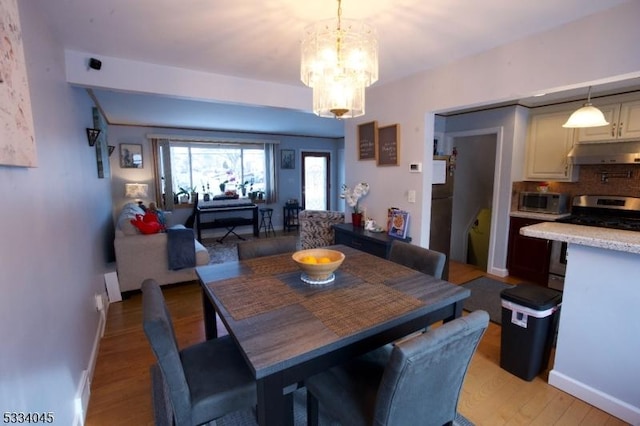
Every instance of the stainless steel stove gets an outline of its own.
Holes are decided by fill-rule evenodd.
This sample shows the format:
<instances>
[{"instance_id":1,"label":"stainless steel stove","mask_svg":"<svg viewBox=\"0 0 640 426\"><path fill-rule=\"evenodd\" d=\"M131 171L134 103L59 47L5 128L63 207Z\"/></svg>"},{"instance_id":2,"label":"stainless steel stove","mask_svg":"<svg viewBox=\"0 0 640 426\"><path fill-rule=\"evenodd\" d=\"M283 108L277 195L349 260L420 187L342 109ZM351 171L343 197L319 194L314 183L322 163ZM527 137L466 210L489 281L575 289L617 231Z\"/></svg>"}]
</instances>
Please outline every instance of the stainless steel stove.
<instances>
[{"instance_id":1,"label":"stainless steel stove","mask_svg":"<svg viewBox=\"0 0 640 426\"><path fill-rule=\"evenodd\" d=\"M608 196L583 195L574 197L571 210L571 216L558 220L558 222L617 229L636 231L640 231L640 198L630 197Z\"/></svg>"},{"instance_id":2,"label":"stainless steel stove","mask_svg":"<svg viewBox=\"0 0 640 426\"><path fill-rule=\"evenodd\" d=\"M633 231L640 231L640 198L630 197L610 196L581 195L573 198L570 216L557 220L557 222L581 225ZM567 244L563 242L552 241L549 269L548 287L559 290L563 289L566 266L566 258Z\"/></svg>"}]
</instances>

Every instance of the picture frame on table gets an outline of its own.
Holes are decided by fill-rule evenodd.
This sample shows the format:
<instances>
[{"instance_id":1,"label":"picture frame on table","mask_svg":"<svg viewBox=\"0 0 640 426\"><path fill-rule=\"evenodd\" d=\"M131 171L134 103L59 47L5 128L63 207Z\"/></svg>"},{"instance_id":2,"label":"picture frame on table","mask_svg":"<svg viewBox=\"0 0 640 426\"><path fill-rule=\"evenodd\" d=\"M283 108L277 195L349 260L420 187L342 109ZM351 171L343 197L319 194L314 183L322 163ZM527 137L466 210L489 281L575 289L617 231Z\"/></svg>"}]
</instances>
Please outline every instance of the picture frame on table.
<instances>
[{"instance_id":1,"label":"picture frame on table","mask_svg":"<svg viewBox=\"0 0 640 426\"><path fill-rule=\"evenodd\" d=\"M388 234L393 237L404 239L407 238L410 215L409 212L401 210L395 209L389 209L389 215Z\"/></svg>"},{"instance_id":2,"label":"picture frame on table","mask_svg":"<svg viewBox=\"0 0 640 426\"><path fill-rule=\"evenodd\" d=\"M295 150L289 149L283 149L279 152L281 152L281 169L295 169Z\"/></svg>"},{"instance_id":3,"label":"picture frame on table","mask_svg":"<svg viewBox=\"0 0 640 426\"><path fill-rule=\"evenodd\" d=\"M143 168L143 153L141 144L134 144L120 143L120 164L121 168Z\"/></svg>"}]
</instances>

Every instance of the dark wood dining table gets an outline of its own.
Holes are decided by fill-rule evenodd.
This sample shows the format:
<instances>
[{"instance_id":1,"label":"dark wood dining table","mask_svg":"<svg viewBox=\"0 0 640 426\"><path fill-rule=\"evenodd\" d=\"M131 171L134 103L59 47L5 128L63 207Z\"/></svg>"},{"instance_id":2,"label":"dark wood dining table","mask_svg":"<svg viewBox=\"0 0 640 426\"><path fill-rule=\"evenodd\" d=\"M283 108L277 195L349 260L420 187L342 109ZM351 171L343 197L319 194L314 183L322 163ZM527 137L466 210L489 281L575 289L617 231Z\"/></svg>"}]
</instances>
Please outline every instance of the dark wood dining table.
<instances>
[{"instance_id":1,"label":"dark wood dining table","mask_svg":"<svg viewBox=\"0 0 640 426\"><path fill-rule=\"evenodd\" d=\"M463 302L470 294L469 290L344 245L328 247L345 253L345 261L335 273L335 279L331 284L313 285L301 281L301 271L291 257L291 253L197 267L197 272L202 286L205 330L208 339L217 337L216 312L241 351L257 382L257 416L259 425L285 426L293 424L293 392L308 377L412 333L441 320L448 321L461 315Z\"/></svg>"}]
</instances>

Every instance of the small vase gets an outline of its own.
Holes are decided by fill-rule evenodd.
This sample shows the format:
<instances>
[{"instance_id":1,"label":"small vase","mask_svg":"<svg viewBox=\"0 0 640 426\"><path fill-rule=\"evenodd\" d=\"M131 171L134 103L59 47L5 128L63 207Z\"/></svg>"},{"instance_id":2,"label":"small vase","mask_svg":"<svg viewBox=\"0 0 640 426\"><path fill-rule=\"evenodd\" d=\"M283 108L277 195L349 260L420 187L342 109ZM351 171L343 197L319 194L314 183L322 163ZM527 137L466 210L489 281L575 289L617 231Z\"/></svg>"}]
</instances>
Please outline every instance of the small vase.
<instances>
[{"instance_id":1,"label":"small vase","mask_svg":"<svg viewBox=\"0 0 640 426\"><path fill-rule=\"evenodd\" d=\"M358 228L362 227L362 214L360 213L352 213L352 224L354 228Z\"/></svg>"}]
</instances>

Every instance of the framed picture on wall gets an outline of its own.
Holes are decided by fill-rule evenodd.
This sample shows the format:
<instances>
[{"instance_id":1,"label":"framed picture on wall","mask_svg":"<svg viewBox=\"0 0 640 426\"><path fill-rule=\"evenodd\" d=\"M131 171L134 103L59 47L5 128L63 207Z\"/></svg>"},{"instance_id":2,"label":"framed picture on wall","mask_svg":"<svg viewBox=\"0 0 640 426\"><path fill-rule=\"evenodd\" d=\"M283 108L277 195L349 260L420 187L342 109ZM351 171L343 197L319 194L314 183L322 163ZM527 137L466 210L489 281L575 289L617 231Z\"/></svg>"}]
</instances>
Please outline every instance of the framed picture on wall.
<instances>
[{"instance_id":1,"label":"framed picture on wall","mask_svg":"<svg viewBox=\"0 0 640 426\"><path fill-rule=\"evenodd\" d=\"M281 152L281 169L295 169L295 150L286 149L283 149L279 152Z\"/></svg>"},{"instance_id":2,"label":"framed picture on wall","mask_svg":"<svg viewBox=\"0 0 640 426\"><path fill-rule=\"evenodd\" d=\"M396 124L378 128L378 139L376 148L377 152L376 157L378 166L399 166L400 140L400 128L399 124Z\"/></svg>"},{"instance_id":3,"label":"framed picture on wall","mask_svg":"<svg viewBox=\"0 0 640 426\"><path fill-rule=\"evenodd\" d=\"M373 121L358 126L358 144L357 142L358 156L358 160L376 160L376 151L378 140L378 132L377 121Z\"/></svg>"},{"instance_id":4,"label":"framed picture on wall","mask_svg":"<svg viewBox=\"0 0 640 426\"><path fill-rule=\"evenodd\" d=\"M120 146L120 162L121 168L143 168L143 161L142 144L126 144L122 143Z\"/></svg>"}]
</instances>

